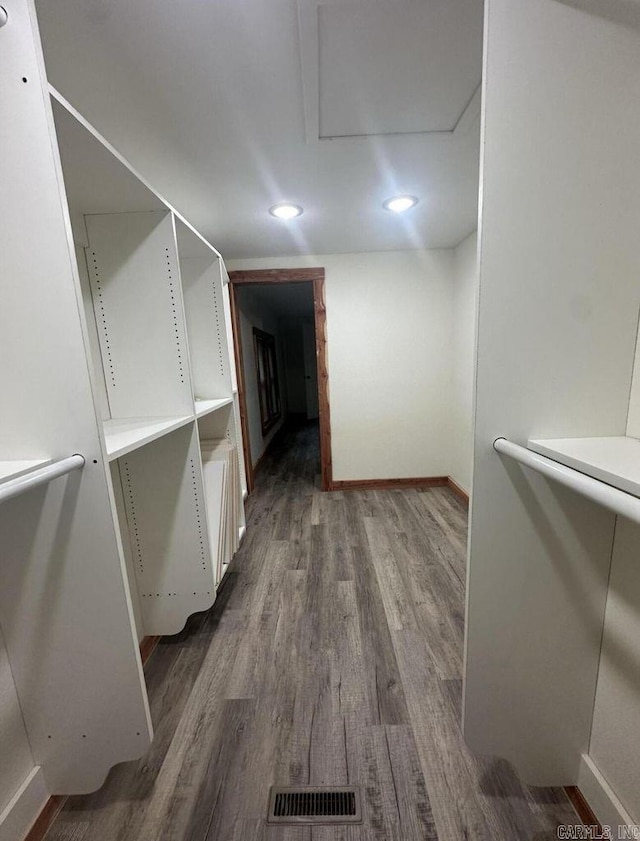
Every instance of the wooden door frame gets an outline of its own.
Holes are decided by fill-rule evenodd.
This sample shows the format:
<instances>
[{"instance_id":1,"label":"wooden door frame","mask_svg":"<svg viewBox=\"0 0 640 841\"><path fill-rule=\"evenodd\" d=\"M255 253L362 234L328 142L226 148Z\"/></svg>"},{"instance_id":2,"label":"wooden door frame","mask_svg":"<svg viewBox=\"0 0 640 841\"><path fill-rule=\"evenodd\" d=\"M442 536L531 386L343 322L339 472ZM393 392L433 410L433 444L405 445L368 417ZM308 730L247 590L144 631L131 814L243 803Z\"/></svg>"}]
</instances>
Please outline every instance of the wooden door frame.
<instances>
[{"instance_id":1,"label":"wooden door frame","mask_svg":"<svg viewBox=\"0 0 640 841\"><path fill-rule=\"evenodd\" d=\"M236 297L237 287L311 282L313 291L319 410L321 485L323 491L331 491L333 481L332 472L331 434L327 350L325 288L325 271L323 267L294 269L276 269L233 271L229 272L229 278L231 314L238 385L238 394L248 492L252 492L254 485L254 472L251 458L247 411L246 406L246 385L245 381L239 315Z\"/></svg>"}]
</instances>

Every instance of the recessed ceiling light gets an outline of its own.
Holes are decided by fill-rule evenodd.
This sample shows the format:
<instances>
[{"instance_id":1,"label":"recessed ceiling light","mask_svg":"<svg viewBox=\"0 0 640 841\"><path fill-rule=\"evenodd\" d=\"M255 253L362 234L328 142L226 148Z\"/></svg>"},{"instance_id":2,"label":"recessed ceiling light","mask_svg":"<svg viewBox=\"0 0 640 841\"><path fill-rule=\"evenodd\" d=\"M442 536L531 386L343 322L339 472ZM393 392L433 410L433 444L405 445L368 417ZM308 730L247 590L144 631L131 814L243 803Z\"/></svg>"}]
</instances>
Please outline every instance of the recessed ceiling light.
<instances>
[{"instance_id":1,"label":"recessed ceiling light","mask_svg":"<svg viewBox=\"0 0 640 841\"><path fill-rule=\"evenodd\" d=\"M299 206L287 203L280 203L269 208L269 212L271 215L280 219L287 220L300 216L303 212L303 208Z\"/></svg>"},{"instance_id":2,"label":"recessed ceiling light","mask_svg":"<svg viewBox=\"0 0 640 841\"><path fill-rule=\"evenodd\" d=\"M383 207L387 210L397 213L400 213L412 208L418 203L418 199L415 196L403 195L390 198L383 202Z\"/></svg>"}]
</instances>

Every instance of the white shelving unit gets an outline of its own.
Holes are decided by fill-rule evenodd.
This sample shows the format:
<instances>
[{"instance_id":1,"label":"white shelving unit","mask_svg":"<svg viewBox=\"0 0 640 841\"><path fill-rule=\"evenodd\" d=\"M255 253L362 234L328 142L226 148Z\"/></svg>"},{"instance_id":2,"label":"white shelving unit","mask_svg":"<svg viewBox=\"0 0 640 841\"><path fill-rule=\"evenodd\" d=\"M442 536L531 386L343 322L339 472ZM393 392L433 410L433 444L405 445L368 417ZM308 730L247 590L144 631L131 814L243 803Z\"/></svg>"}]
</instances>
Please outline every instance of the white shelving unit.
<instances>
[{"instance_id":1,"label":"white shelving unit","mask_svg":"<svg viewBox=\"0 0 640 841\"><path fill-rule=\"evenodd\" d=\"M204 486L200 442L201 427L233 442L242 453L225 310L228 295L222 258L47 82L32 0L5 0L8 22L0 31L0 109L11 118L3 137L0 244L4 283L0 321L3 408L0 414L0 486L74 454L83 455L84 466L0 504L0 544L4 548L0 574L0 696L3 712L0 755L11 757L0 774L0 839L22 837L49 795L87 792L99 788L112 765L141 756L150 744L152 730L138 643L143 636L180 631L191 614L212 606L219 585L217 548L211 546L207 524L211 503Z\"/></svg>"},{"instance_id":2,"label":"white shelving unit","mask_svg":"<svg viewBox=\"0 0 640 841\"><path fill-rule=\"evenodd\" d=\"M11 117L2 140L0 207L3 220L0 232L3 288L0 322L3 407L0 413L0 456L4 477L78 453L85 458L85 467L0 504L0 544L3 550L0 577L0 668L2 784L0 811L5 810L0 832L21 838L49 793L86 792L100 787L112 764L140 756L150 744L152 730L119 539L114 517L109 476L87 363L84 325L79 315L76 263L69 225L38 34L32 6L20 0L5 3L10 20L0 31L0 110Z\"/></svg>"},{"instance_id":3,"label":"white shelving unit","mask_svg":"<svg viewBox=\"0 0 640 841\"><path fill-rule=\"evenodd\" d=\"M640 440L625 436L611 436L611 437L529 440L528 447L532 450L628 493L640 497Z\"/></svg>"},{"instance_id":4,"label":"white shelving unit","mask_svg":"<svg viewBox=\"0 0 640 841\"><path fill-rule=\"evenodd\" d=\"M639 310L640 138L640 33L622 4L565 3L554 0L487 0L485 7L485 50L483 75L479 255L480 272L475 407L475 443L468 565L463 730L472 751L509 760L529 785L578 785L602 823L616 827L640 822L640 564L640 527L634 518L640 489L640 442L627 436L640 434L640 360L635 353Z\"/></svg>"},{"instance_id":5,"label":"white shelving unit","mask_svg":"<svg viewBox=\"0 0 640 841\"><path fill-rule=\"evenodd\" d=\"M114 463L111 473L134 607L138 637L178 632L192 613L211 607L219 584L217 548L210 546L207 513L220 502L209 498L204 485L196 422L203 422L223 438L236 427L230 341L225 322L226 273L219 253L181 217L56 93L52 90L54 115L80 270L83 307L87 317L91 366L103 417L103 430L107 459Z\"/></svg>"}]
</instances>

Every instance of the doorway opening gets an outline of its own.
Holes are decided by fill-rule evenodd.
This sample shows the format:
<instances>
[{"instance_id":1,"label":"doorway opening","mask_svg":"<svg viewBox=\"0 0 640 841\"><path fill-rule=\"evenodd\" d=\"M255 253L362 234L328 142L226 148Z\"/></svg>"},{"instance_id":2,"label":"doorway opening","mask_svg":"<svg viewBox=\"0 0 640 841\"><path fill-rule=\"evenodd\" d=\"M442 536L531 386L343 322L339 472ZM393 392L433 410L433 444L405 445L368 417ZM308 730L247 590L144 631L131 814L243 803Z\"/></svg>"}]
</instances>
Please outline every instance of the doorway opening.
<instances>
[{"instance_id":1,"label":"doorway opening","mask_svg":"<svg viewBox=\"0 0 640 841\"><path fill-rule=\"evenodd\" d=\"M238 392L248 490L252 492L255 481L256 453L265 451L287 418L313 420L317 418L319 430L321 487L324 492L332 489L331 436L326 336L325 275L324 268L233 271L229 273L231 310L238 379ZM250 313L259 311L261 302L273 316L271 330L263 318L251 317Z\"/></svg>"}]
</instances>

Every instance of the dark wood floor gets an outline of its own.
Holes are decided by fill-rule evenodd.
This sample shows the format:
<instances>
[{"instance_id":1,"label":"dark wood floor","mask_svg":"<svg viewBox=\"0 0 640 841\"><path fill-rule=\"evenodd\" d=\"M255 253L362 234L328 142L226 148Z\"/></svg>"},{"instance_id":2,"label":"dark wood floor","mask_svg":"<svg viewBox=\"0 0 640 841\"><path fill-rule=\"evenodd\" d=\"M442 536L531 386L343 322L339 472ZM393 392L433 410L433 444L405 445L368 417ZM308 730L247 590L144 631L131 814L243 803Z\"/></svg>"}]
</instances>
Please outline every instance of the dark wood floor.
<instances>
[{"instance_id":1,"label":"dark wood floor","mask_svg":"<svg viewBox=\"0 0 640 841\"><path fill-rule=\"evenodd\" d=\"M557 824L578 822L563 792L523 787L505 762L474 759L465 747L460 730L466 512L449 489L319 493L317 431L310 425L288 435L265 462L248 505L248 534L211 612L194 616L182 634L162 640L146 669L156 739L145 759L113 768L105 786L95 795L71 798L46 837L48 841L379 841L509 841L554 839ZM364 824L350 827L288 828L265 826L269 786L273 784L357 784L362 787Z\"/></svg>"}]
</instances>

